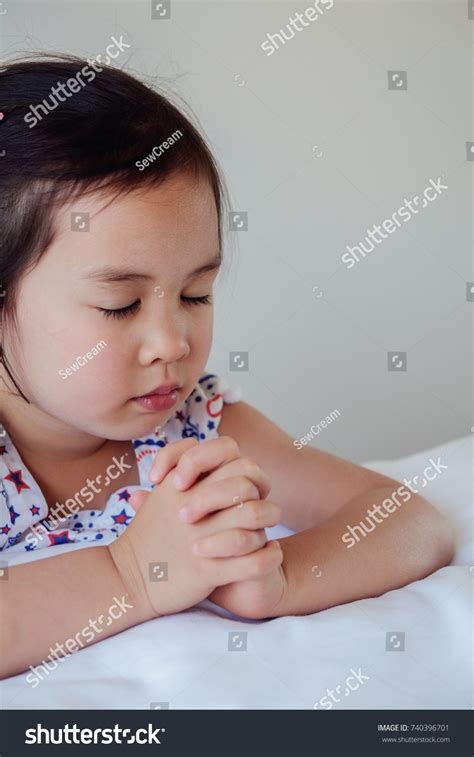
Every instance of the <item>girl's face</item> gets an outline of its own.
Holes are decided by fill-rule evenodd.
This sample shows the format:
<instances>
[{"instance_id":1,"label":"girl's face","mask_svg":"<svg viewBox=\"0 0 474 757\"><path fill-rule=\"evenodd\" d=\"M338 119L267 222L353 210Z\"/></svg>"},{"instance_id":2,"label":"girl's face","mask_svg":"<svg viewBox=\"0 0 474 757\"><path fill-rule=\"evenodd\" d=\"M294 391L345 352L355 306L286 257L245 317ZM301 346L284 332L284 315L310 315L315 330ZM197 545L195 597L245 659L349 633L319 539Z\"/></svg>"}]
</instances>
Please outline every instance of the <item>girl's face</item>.
<instances>
[{"instance_id":1,"label":"girl's face","mask_svg":"<svg viewBox=\"0 0 474 757\"><path fill-rule=\"evenodd\" d=\"M35 268L22 279L17 299L18 341L11 332L4 335L6 355L27 398L43 412L74 429L105 439L125 440L144 436L165 423L188 397L206 365L212 342L213 306L192 299L212 296L212 286L219 269L219 249L217 215L213 194L208 183L180 175L157 187L143 188L118 198L106 207L111 195L88 195L58 210L58 234ZM180 383L177 403L170 409L152 412L139 406L133 398L149 393L163 383ZM82 221L72 219L81 214L85 222L88 213L90 230L77 230ZM103 278L112 269L122 277L113 281ZM196 269L213 265L213 269L199 273Z\"/></svg>"}]
</instances>

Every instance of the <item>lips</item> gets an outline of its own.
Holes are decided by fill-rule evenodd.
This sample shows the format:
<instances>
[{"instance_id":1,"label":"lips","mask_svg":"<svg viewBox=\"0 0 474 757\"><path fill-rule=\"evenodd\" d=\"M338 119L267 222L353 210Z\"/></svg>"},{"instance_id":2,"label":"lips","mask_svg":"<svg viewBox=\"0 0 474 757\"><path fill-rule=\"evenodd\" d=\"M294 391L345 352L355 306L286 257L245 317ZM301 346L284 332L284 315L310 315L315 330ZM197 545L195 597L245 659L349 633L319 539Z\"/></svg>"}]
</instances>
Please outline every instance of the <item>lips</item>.
<instances>
[{"instance_id":1,"label":"lips","mask_svg":"<svg viewBox=\"0 0 474 757\"><path fill-rule=\"evenodd\" d=\"M180 388L180 385L175 382L175 383L164 384L154 389L148 393L143 395L140 395L139 398L149 397L157 395L166 395L170 393L174 390Z\"/></svg>"},{"instance_id":2,"label":"lips","mask_svg":"<svg viewBox=\"0 0 474 757\"><path fill-rule=\"evenodd\" d=\"M175 406L179 398L179 387L175 384L169 384L158 387L149 394L134 398L134 402L144 410L148 412L157 412L169 410ZM176 389L169 390L172 385Z\"/></svg>"}]
</instances>

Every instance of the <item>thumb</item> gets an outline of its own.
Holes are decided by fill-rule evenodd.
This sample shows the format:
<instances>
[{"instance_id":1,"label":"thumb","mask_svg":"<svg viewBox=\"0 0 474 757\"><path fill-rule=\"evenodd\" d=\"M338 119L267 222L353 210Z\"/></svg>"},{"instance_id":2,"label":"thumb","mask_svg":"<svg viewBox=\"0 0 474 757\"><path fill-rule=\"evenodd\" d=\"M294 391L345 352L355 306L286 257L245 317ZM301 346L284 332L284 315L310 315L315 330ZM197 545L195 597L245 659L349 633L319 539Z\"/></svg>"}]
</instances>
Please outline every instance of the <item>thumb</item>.
<instances>
[{"instance_id":1,"label":"thumb","mask_svg":"<svg viewBox=\"0 0 474 757\"><path fill-rule=\"evenodd\" d=\"M137 490L131 494L129 502L135 511L136 511L141 507L148 497L151 492L146 490Z\"/></svg>"}]
</instances>

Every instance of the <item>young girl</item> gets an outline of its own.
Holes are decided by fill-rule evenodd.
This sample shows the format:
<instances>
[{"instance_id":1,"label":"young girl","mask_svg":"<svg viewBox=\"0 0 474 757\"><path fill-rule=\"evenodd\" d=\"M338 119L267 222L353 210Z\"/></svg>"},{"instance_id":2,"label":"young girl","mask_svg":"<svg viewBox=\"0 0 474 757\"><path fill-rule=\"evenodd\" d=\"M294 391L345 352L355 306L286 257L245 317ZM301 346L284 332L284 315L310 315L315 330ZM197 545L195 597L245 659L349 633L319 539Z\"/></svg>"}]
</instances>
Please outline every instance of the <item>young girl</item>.
<instances>
[{"instance_id":1,"label":"young girl","mask_svg":"<svg viewBox=\"0 0 474 757\"><path fill-rule=\"evenodd\" d=\"M66 55L10 63L0 70L1 226L1 356L0 523L2 628L0 675L7 677L41 661L55 642L78 637L86 618L101 618L114 598L125 597L129 609L90 637L89 644L143 621L189 608L206 598L243 617L268 618L286 614L305 614L400 587L450 563L453 549L449 528L439 513L414 490L361 538L347 540L347 530L402 489L399 482L310 447L302 447L254 408L240 400L240 393L206 368L213 331L212 287L223 262L222 239L225 193L212 155L196 128L168 99L121 71ZM282 523L297 534L269 542L264 529Z\"/></svg>"}]
</instances>

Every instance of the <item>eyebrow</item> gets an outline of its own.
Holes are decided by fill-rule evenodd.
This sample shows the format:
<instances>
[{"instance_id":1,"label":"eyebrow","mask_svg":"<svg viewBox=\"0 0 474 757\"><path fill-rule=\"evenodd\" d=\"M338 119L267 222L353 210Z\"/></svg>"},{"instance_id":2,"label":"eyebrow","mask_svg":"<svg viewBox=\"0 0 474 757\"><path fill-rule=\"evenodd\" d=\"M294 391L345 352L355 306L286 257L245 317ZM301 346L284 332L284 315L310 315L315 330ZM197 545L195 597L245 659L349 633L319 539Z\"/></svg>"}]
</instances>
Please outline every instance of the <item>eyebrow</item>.
<instances>
[{"instance_id":1,"label":"eyebrow","mask_svg":"<svg viewBox=\"0 0 474 757\"><path fill-rule=\"evenodd\" d=\"M87 280L91 280L104 283L115 283L144 281L153 281L154 277L150 275L136 272L135 269L119 268L112 266L105 266L99 269L96 269L88 273L84 278ZM222 265L222 256L220 251L214 257L206 263L198 267L188 274L187 279L198 275L217 270Z\"/></svg>"}]
</instances>

